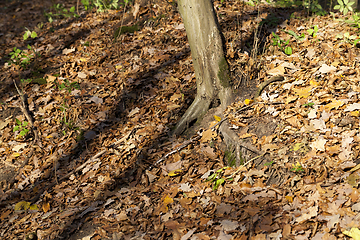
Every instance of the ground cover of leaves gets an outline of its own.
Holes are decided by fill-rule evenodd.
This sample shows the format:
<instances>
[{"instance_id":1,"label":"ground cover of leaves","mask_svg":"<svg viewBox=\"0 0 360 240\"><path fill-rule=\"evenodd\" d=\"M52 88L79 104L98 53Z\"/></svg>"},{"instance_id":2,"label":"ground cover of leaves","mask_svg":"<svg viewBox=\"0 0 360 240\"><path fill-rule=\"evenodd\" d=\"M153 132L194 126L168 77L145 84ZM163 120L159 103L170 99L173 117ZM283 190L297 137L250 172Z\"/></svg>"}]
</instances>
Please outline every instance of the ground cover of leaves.
<instances>
[{"instance_id":1,"label":"ground cover of leaves","mask_svg":"<svg viewBox=\"0 0 360 240\"><path fill-rule=\"evenodd\" d=\"M241 99L228 108L224 115L215 117L202 132L202 136L194 135L191 140L169 136L170 131L190 104L195 94L195 79L190 52L181 18L171 5L157 0L152 5L129 9L124 18L122 9L105 13L82 12L80 18L68 18L45 24L38 32L38 37L24 42L22 38L24 25L32 30L42 20L42 1L5 2L2 7L0 35L1 53L0 166L1 170L0 211L0 239L22 239L34 231L39 239L305 239L346 239L342 231L359 228L360 211L358 183L360 177L358 168L359 134L359 51L349 36L356 35L356 29L344 24L340 14L308 17L302 12L289 9L277 9L265 4L253 7L234 1L214 2L226 41L227 53L235 85L242 89L250 88L255 82L260 83L275 75L283 75L286 80L268 85L256 102ZM242 141L242 166L235 168L224 168L235 156L222 147L222 138L209 127L225 116ZM21 100L13 82L20 84L19 78L33 78L46 77L47 83L22 85L39 137L39 142L35 143L32 131L24 137L13 131L17 119L22 122L27 120L20 108ZM6 58L14 47L25 49L28 43L41 55L26 71L6 63ZM287 57L280 48L271 45L272 30L284 41L289 40L294 53ZM130 26L140 20L142 25L138 32L122 34L114 41L113 33L123 22ZM249 48L254 45L254 32L260 22L262 27L259 31L259 55L252 55ZM293 31L299 36L304 33L302 41L285 32ZM212 181L205 180L214 174L218 177ZM68 1L64 6L74 6L75 2ZM318 28L314 35L306 30ZM16 179L13 186L8 186L15 175ZM213 191L214 183L219 183L217 190Z\"/></svg>"}]
</instances>

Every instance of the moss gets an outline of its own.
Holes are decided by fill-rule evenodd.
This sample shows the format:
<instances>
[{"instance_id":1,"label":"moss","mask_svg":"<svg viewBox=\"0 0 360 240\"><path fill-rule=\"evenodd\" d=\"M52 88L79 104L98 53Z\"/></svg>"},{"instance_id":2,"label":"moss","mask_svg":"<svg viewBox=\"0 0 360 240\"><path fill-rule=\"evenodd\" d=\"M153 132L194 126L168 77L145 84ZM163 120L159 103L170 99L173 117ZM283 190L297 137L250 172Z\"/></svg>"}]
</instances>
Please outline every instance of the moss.
<instances>
[{"instance_id":1,"label":"moss","mask_svg":"<svg viewBox=\"0 0 360 240\"><path fill-rule=\"evenodd\" d=\"M130 26L123 26L116 29L114 33L114 38L116 38L120 35L126 33L135 33L133 32L138 31L140 30L140 26L137 24Z\"/></svg>"},{"instance_id":2,"label":"moss","mask_svg":"<svg viewBox=\"0 0 360 240\"><path fill-rule=\"evenodd\" d=\"M218 77L220 81L222 86L225 88L226 88L230 87L230 83L229 70L228 65L226 61L225 57L222 57L219 63L219 68Z\"/></svg>"}]
</instances>

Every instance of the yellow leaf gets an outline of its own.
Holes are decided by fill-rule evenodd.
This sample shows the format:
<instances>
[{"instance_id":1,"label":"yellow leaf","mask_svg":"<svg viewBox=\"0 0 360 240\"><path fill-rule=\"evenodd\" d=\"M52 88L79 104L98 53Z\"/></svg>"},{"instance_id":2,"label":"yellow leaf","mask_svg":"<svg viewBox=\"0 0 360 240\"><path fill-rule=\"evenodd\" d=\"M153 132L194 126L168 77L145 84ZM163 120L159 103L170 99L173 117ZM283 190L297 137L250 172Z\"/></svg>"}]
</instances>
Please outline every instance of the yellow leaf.
<instances>
[{"instance_id":1,"label":"yellow leaf","mask_svg":"<svg viewBox=\"0 0 360 240\"><path fill-rule=\"evenodd\" d=\"M18 157L22 154L15 152L11 155L14 157Z\"/></svg>"},{"instance_id":2,"label":"yellow leaf","mask_svg":"<svg viewBox=\"0 0 360 240\"><path fill-rule=\"evenodd\" d=\"M87 62L87 59L85 58L80 58L80 61L85 62Z\"/></svg>"},{"instance_id":3,"label":"yellow leaf","mask_svg":"<svg viewBox=\"0 0 360 240\"><path fill-rule=\"evenodd\" d=\"M221 120L221 117L214 115L214 119L218 122L222 121Z\"/></svg>"},{"instance_id":4,"label":"yellow leaf","mask_svg":"<svg viewBox=\"0 0 360 240\"><path fill-rule=\"evenodd\" d=\"M321 85L315 80L310 80L310 85L315 87Z\"/></svg>"},{"instance_id":5,"label":"yellow leaf","mask_svg":"<svg viewBox=\"0 0 360 240\"><path fill-rule=\"evenodd\" d=\"M29 208L31 210L39 210L38 206L36 204L32 204Z\"/></svg>"},{"instance_id":6,"label":"yellow leaf","mask_svg":"<svg viewBox=\"0 0 360 240\"><path fill-rule=\"evenodd\" d=\"M19 202L15 205L14 209L15 211L26 210L30 208L30 202L22 201L20 202Z\"/></svg>"},{"instance_id":7,"label":"yellow leaf","mask_svg":"<svg viewBox=\"0 0 360 240\"><path fill-rule=\"evenodd\" d=\"M301 98L306 98L310 96L312 88L311 86L307 87L298 89L294 89L296 95L297 95Z\"/></svg>"},{"instance_id":8,"label":"yellow leaf","mask_svg":"<svg viewBox=\"0 0 360 240\"><path fill-rule=\"evenodd\" d=\"M294 202L293 201L293 197L291 196L285 196L285 199L290 203Z\"/></svg>"},{"instance_id":9,"label":"yellow leaf","mask_svg":"<svg viewBox=\"0 0 360 240\"><path fill-rule=\"evenodd\" d=\"M344 104L344 102L340 100L335 100L333 99L331 103L327 104L325 107L325 109L329 111L334 108L337 109Z\"/></svg>"},{"instance_id":10,"label":"yellow leaf","mask_svg":"<svg viewBox=\"0 0 360 240\"><path fill-rule=\"evenodd\" d=\"M297 151L302 148L305 144L301 142L302 143L296 143L293 148L293 151Z\"/></svg>"},{"instance_id":11,"label":"yellow leaf","mask_svg":"<svg viewBox=\"0 0 360 240\"><path fill-rule=\"evenodd\" d=\"M353 111L349 114L351 114L351 116L358 117L360 116L360 112L358 111Z\"/></svg>"},{"instance_id":12,"label":"yellow leaf","mask_svg":"<svg viewBox=\"0 0 360 240\"><path fill-rule=\"evenodd\" d=\"M181 169L176 169L178 170L174 170L168 173L168 176L175 176L179 175L182 171Z\"/></svg>"},{"instance_id":13,"label":"yellow leaf","mask_svg":"<svg viewBox=\"0 0 360 240\"><path fill-rule=\"evenodd\" d=\"M250 99L245 99L244 103L246 104L244 105L249 105L253 103L254 101Z\"/></svg>"},{"instance_id":14,"label":"yellow leaf","mask_svg":"<svg viewBox=\"0 0 360 240\"><path fill-rule=\"evenodd\" d=\"M167 195L164 200L164 202L163 200L164 204L168 205L169 204L173 203L174 201L172 198Z\"/></svg>"},{"instance_id":15,"label":"yellow leaf","mask_svg":"<svg viewBox=\"0 0 360 240\"><path fill-rule=\"evenodd\" d=\"M355 240L360 240L360 230L358 228L353 227L350 231L343 231L343 234L353 238Z\"/></svg>"}]
</instances>

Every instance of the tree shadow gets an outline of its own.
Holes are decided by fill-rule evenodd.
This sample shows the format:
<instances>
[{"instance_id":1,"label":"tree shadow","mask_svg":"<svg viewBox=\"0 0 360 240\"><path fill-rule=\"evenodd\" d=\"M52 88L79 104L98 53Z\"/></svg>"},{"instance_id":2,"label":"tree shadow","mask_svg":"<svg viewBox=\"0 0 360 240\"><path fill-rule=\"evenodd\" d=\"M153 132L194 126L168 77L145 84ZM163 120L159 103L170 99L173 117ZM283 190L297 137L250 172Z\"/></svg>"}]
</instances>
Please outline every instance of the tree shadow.
<instances>
[{"instance_id":1,"label":"tree shadow","mask_svg":"<svg viewBox=\"0 0 360 240\"><path fill-rule=\"evenodd\" d=\"M160 74L164 74L163 69L175 66L183 59L190 55L190 49L184 45L182 50L166 57L160 62L156 66L152 66L138 72L131 77L132 84L122 90L118 93L113 105L105 119L97 122L94 127L87 130L87 132L95 132L97 137L87 140L83 140L78 142L73 145L71 150L65 153L57 161L60 165L60 170L65 173L71 171L68 166L78 166L84 163L98 152L88 152L87 147L93 145L93 150L100 151L103 149L117 148L110 144L106 144L94 146L101 143L100 139L108 135L112 136L112 132L116 130L114 123L118 122L125 123L134 121L128 113L138 105L144 104L146 100L143 96L151 97L154 94L147 89L147 85L152 85L156 86L160 82L155 75ZM126 168L114 173L110 173L112 179L111 184L108 189L110 192L108 196L112 196L115 191L124 186L133 187L140 183L146 169L154 163L154 159L148 159L148 150L153 149L158 149L165 141L172 141L168 135L169 131L175 123L175 121L171 121L166 124L167 130L159 131L157 136L153 139L148 140L143 144L132 150L128 159L129 163ZM48 182L48 180L37 180L32 186L22 191L28 193L28 197L24 199L33 203L38 201L42 193L52 191L53 182ZM68 239L72 233L80 228L82 223L86 221L85 216L80 214L81 218L74 217L69 220L66 225L62 226L58 239ZM81 30L67 38L64 42L64 48L72 46L76 41L89 36L90 32ZM195 92L192 90L188 90L189 98L180 109L172 114L177 115L183 113L194 97ZM275 23L275 27L281 25L285 20L290 18L290 14L299 10L293 9L281 12L282 18ZM112 58L117 57L116 52L111 55L105 55L96 63L111 62ZM246 42L252 42L256 36L256 32L251 32L242 41L242 46L246 45ZM73 23L79 21L75 19L64 24L58 26L58 29L69 27ZM274 15L269 15L264 21L266 25L274 23ZM45 73L49 73L57 67L44 67ZM82 174L81 170L73 173L75 177L81 179ZM137 48L128 51L139 51L142 46L140 42ZM240 19L234 16L233 23L236 28L236 22ZM89 201L83 203L88 206L97 201ZM133 122L134 135L137 130L135 125L139 122ZM260 43L261 49L265 48L265 40ZM271 34L264 32L264 40ZM34 194L34 188L43 190ZM86 94L83 98L90 98L92 94ZM113 152L109 151L104 155L113 155ZM239 18L245 18L246 14L242 14ZM109 80L116 82L117 80L115 77ZM99 205L103 204L106 199L100 201ZM220 23L224 29L223 22L219 20ZM283 10L274 8L272 11ZM3 94L10 89L2 91ZM51 175L49 179L55 178ZM243 51L240 48L236 51ZM83 120L87 117L83 115Z\"/></svg>"}]
</instances>

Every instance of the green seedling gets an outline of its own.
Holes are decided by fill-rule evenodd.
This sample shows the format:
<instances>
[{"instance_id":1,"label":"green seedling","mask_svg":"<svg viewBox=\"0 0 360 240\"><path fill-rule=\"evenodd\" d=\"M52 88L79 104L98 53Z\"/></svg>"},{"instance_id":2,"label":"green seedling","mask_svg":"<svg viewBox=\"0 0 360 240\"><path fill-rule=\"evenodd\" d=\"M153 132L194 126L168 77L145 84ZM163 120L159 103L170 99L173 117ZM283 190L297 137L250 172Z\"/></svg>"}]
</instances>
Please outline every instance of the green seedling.
<instances>
[{"instance_id":1,"label":"green seedling","mask_svg":"<svg viewBox=\"0 0 360 240\"><path fill-rule=\"evenodd\" d=\"M14 127L13 132L20 131L19 135L20 137L24 137L29 131L30 130L26 128L28 124L27 120L22 122L16 118L15 120L16 124Z\"/></svg>"},{"instance_id":2,"label":"green seedling","mask_svg":"<svg viewBox=\"0 0 360 240\"><path fill-rule=\"evenodd\" d=\"M26 40L30 37L34 39L35 38L37 37L37 33L34 31L30 31L27 27L26 30L23 36L23 40L25 41Z\"/></svg>"},{"instance_id":3,"label":"green seedling","mask_svg":"<svg viewBox=\"0 0 360 240\"><path fill-rule=\"evenodd\" d=\"M274 163L273 159L271 162L264 163L264 166L269 166L273 164Z\"/></svg>"},{"instance_id":4,"label":"green seedling","mask_svg":"<svg viewBox=\"0 0 360 240\"><path fill-rule=\"evenodd\" d=\"M55 12L54 13L52 12L45 13L45 16L49 19L47 20L51 23L53 22L55 18L64 18L75 17L79 17L79 15L75 13L76 8L74 7L76 6L71 7L68 11L62 4L55 4L52 6L52 10L53 8Z\"/></svg>"},{"instance_id":5,"label":"green seedling","mask_svg":"<svg viewBox=\"0 0 360 240\"><path fill-rule=\"evenodd\" d=\"M10 60L7 62L10 64L14 64L19 66L24 69L28 68L27 67L30 63L30 58L33 56L26 53L22 50L15 47L14 47L12 52L10 54ZM29 45L28 47L30 47Z\"/></svg>"},{"instance_id":6,"label":"green seedling","mask_svg":"<svg viewBox=\"0 0 360 240\"><path fill-rule=\"evenodd\" d=\"M118 7L118 0L94 0L93 3L95 6L98 12L101 12L112 9L117 9Z\"/></svg>"},{"instance_id":7,"label":"green seedling","mask_svg":"<svg viewBox=\"0 0 360 240\"><path fill-rule=\"evenodd\" d=\"M311 107L311 109L314 105L314 103L312 102L304 104L301 106L307 107Z\"/></svg>"},{"instance_id":8,"label":"green seedling","mask_svg":"<svg viewBox=\"0 0 360 240\"><path fill-rule=\"evenodd\" d=\"M289 30L287 31L283 31L286 33L296 38L297 41L301 41L305 39L305 35L303 32L300 36L298 35L294 32L295 31Z\"/></svg>"},{"instance_id":9,"label":"green seedling","mask_svg":"<svg viewBox=\"0 0 360 240\"><path fill-rule=\"evenodd\" d=\"M306 8L310 12L314 14L319 16L323 16L327 14L327 13L318 2L319 1L308 0L306 0L302 2L302 6Z\"/></svg>"},{"instance_id":10,"label":"green seedling","mask_svg":"<svg viewBox=\"0 0 360 240\"><path fill-rule=\"evenodd\" d=\"M273 36L272 41L273 41L272 45L274 46L278 46L280 50L282 50L285 54L290 55L292 54L292 48L290 46L286 46L289 44L290 40L285 41L281 39L280 38L278 35L273 32L272 33Z\"/></svg>"},{"instance_id":11,"label":"green seedling","mask_svg":"<svg viewBox=\"0 0 360 240\"><path fill-rule=\"evenodd\" d=\"M244 3L253 7L255 7L258 3L259 5L259 1L257 0L249 0Z\"/></svg>"},{"instance_id":12,"label":"green seedling","mask_svg":"<svg viewBox=\"0 0 360 240\"><path fill-rule=\"evenodd\" d=\"M310 35L315 38L317 34L318 30L318 26L316 25L315 25L314 24L313 29L308 29L307 31L309 34Z\"/></svg>"},{"instance_id":13,"label":"green seedling","mask_svg":"<svg viewBox=\"0 0 360 240\"><path fill-rule=\"evenodd\" d=\"M91 4L91 0L81 0L81 2L83 5L86 11L90 10L94 7L92 3Z\"/></svg>"},{"instance_id":14,"label":"green seedling","mask_svg":"<svg viewBox=\"0 0 360 240\"><path fill-rule=\"evenodd\" d=\"M216 191L220 185L224 183L225 181L225 179L221 176L223 175L223 171L227 169L227 167L224 167L218 170L207 178L206 181L209 181L213 183L213 191Z\"/></svg>"},{"instance_id":15,"label":"green seedling","mask_svg":"<svg viewBox=\"0 0 360 240\"><path fill-rule=\"evenodd\" d=\"M21 81L20 79L21 83L27 85L25 84L30 84L32 81L32 79L21 79Z\"/></svg>"},{"instance_id":16,"label":"green seedling","mask_svg":"<svg viewBox=\"0 0 360 240\"><path fill-rule=\"evenodd\" d=\"M352 5L356 2L351 2L348 0L337 0L338 3L339 4L334 6L334 9L338 10L346 16L349 11L353 12L353 10Z\"/></svg>"},{"instance_id":17,"label":"green seedling","mask_svg":"<svg viewBox=\"0 0 360 240\"><path fill-rule=\"evenodd\" d=\"M60 83L56 80L54 81L55 85L55 87L57 87L60 91L63 90L67 90L69 94L70 92L71 94L72 90L76 89L80 89L80 86L78 82L71 82L67 79L64 79L62 83Z\"/></svg>"},{"instance_id":18,"label":"green seedling","mask_svg":"<svg viewBox=\"0 0 360 240\"><path fill-rule=\"evenodd\" d=\"M351 26L355 27L360 28L360 13L358 12L356 12L351 15L351 19L348 19L344 21Z\"/></svg>"},{"instance_id":19,"label":"green seedling","mask_svg":"<svg viewBox=\"0 0 360 240\"><path fill-rule=\"evenodd\" d=\"M292 164L292 168L289 170L294 172L296 173L299 173L304 171L304 169L300 163L298 161L296 164Z\"/></svg>"},{"instance_id":20,"label":"green seedling","mask_svg":"<svg viewBox=\"0 0 360 240\"><path fill-rule=\"evenodd\" d=\"M347 33L342 34L344 35L340 34L336 35L337 40L338 39L342 39L346 42L353 44L355 44L360 40L356 38L358 37L354 35L350 35L349 32L345 32Z\"/></svg>"}]
</instances>

